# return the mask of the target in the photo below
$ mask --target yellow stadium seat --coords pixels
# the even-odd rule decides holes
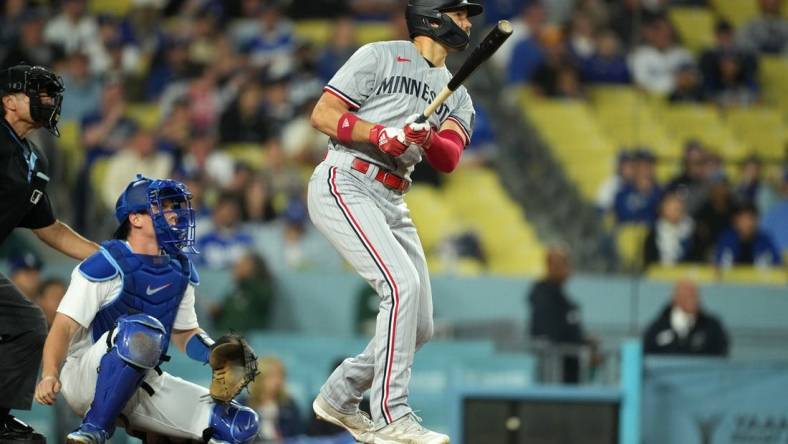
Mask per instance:
[[[785,268],[734,267],[723,271],[722,278],[724,282],[733,283],[755,284],[774,285],[782,286],[788,283],[788,273]]]
[[[782,117],[777,110],[765,108],[739,108],[728,110],[726,114],[726,122],[738,139],[744,142],[748,151],[753,151],[765,157],[782,158],[785,145],[788,140],[788,135]]]
[[[648,233],[648,226],[639,224],[625,224],[617,228],[616,239],[617,250],[623,267],[629,270],[638,270],[642,267],[644,246],[645,240]]]
[[[674,282],[680,279],[690,279],[698,283],[711,283],[717,280],[716,270],[713,266],[707,265],[695,265],[697,264],[685,265],[681,265],[671,266],[653,265],[648,268],[647,273],[648,278],[654,280]]]
[[[90,0],[88,6],[88,11],[93,15],[109,15],[117,17],[125,17],[133,7],[132,0]]]
[[[704,8],[678,7],[672,7],[669,11],[669,18],[676,28],[685,46],[694,52],[698,53],[703,49],[712,45],[714,41],[714,16],[708,9]]]
[[[157,103],[135,103],[130,105],[129,105],[126,111],[126,116],[137,122],[142,127],[146,129],[155,129],[160,124],[161,114],[161,110]]]
[[[412,217],[417,227],[425,251],[432,252],[446,237],[456,233],[460,230],[460,222],[440,194],[435,188],[428,185],[416,185],[404,196]]]
[[[230,156],[237,161],[243,162],[255,170],[263,170],[268,163],[268,153],[262,145],[250,143],[238,143],[236,144],[229,144],[223,147],[223,150]]]
[[[391,40],[394,38],[394,31],[389,22],[362,22],[357,27],[357,39],[360,44]]]
[[[726,127],[714,107],[706,105],[674,105],[665,109],[662,115],[663,122],[672,135],[682,143],[689,139],[698,139],[715,151],[727,158],[737,158],[746,152],[741,145],[735,138],[730,129]]]
[[[731,22],[737,28],[745,24],[758,15],[759,11],[757,3],[757,0],[712,0],[713,7],[718,14]]]
[[[101,157],[103,158],[96,159],[92,165],[90,171],[90,181],[93,190],[104,190],[105,179],[108,171],[109,161],[112,157]],[[101,205],[105,201],[97,195],[95,201],[97,205]]]
[[[327,20],[302,20],[295,22],[294,33],[301,40],[307,41],[318,47],[324,46],[329,40],[333,27],[332,23]]]
[[[81,130],[78,123],[74,121],[64,121],[57,124],[61,135],[57,140],[59,147],[63,150],[66,164],[67,177],[73,177],[81,166],[84,159],[84,154],[81,143]]]

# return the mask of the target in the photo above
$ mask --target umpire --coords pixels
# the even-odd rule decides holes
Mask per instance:
[[[47,245],[71,257],[82,260],[97,250],[98,246],[82,237],[65,224],[55,218],[46,190],[49,179],[48,161],[37,147],[26,138],[32,130],[43,127],[59,137],[57,126],[64,88],[61,79],[49,70],[39,66],[18,65],[0,72],[0,90],[3,118],[0,122],[0,234],[0,245],[16,227],[29,228]],[[0,443],[43,442],[45,438],[10,414],[11,409],[30,410],[43,346],[47,333],[47,323],[41,310],[27,299],[4,275],[0,274]]]

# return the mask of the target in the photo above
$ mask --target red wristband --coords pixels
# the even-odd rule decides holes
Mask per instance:
[[[337,126],[337,138],[341,143],[345,144],[349,144],[353,142],[352,137],[354,127],[359,118],[356,115],[350,112],[345,112],[338,121]]]

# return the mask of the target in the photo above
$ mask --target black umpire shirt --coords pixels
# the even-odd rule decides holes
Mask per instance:
[[[0,118],[0,175],[0,241],[0,245],[16,227],[34,229],[46,227],[54,223],[55,219],[50,201],[45,190],[46,186],[49,181],[49,167],[47,159],[35,145],[26,139],[20,139],[8,122],[4,118]]]

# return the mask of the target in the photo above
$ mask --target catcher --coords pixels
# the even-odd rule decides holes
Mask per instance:
[[[73,271],[69,288],[61,303],[44,347],[42,377],[36,388],[35,398],[39,403],[52,405],[61,392],[72,409],[84,418],[79,428],[67,436],[67,443],[102,444],[112,436],[117,425],[176,438],[234,443],[251,442],[257,434],[259,419],[255,411],[231,401],[256,374],[256,359],[249,345],[239,336],[227,335],[214,342],[199,327],[195,311],[195,287],[200,280],[186,253],[194,253],[194,212],[191,207],[191,194],[183,184],[173,180],[154,180],[138,175],[118,198],[115,213],[120,224],[112,240],[103,243],[99,251],[85,260]],[[170,341],[198,363],[211,363],[213,379],[209,390],[161,371],[158,365],[169,359],[167,352]]]

